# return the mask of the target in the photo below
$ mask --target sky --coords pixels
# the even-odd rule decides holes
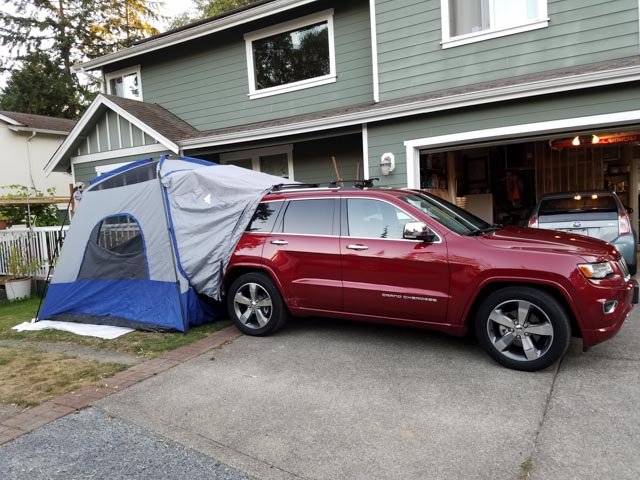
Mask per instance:
[[[172,18],[188,11],[194,6],[192,0],[165,0],[159,2],[159,10],[160,14],[166,17]],[[0,88],[3,88],[6,84],[7,79],[9,75],[8,73],[0,73]],[[165,31],[168,27],[170,20],[163,22],[158,22],[156,26],[160,31]],[[0,46],[0,56],[4,57],[10,55],[8,50],[5,46]],[[3,2],[0,8],[5,11],[11,7]]]

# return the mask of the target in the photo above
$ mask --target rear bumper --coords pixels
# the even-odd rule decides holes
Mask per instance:
[[[637,261],[636,259],[637,255],[637,250],[635,238],[635,235],[627,235],[616,238],[612,243],[620,253],[623,257],[628,265],[635,265]]]
[[[636,280],[630,279],[624,288],[616,289],[606,289],[610,292],[598,299],[597,303],[601,309],[604,302],[617,301],[617,306],[611,314],[605,314],[603,310],[597,311],[593,311],[588,326],[582,327],[583,346],[589,347],[605,341],[617,334],[632,311],[634,305],[638,303],[639,288]]]

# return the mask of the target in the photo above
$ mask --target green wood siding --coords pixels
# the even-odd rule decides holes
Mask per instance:
[[[549,27],[445,49],[441,47],[441,0],[376,0],[381,100],[389,99],[550,70],[637,55],[639,50],[638,0],[548,0]]]
[[[98,118],[93,127],[89,132],[86,140],[81,143],[77,155],[96,154],[94,153],[113,151],[123,148],[127,148],[157,144],[158,142],[122,117],[111,111],[107,111],[105,114]]]
[[[188,45],[141,62],[143,95],[146,102],[158,103],[200,130],[205,130],[268,120],[372,101],[373,97],[369,8],[367,1],[336,3],[334,18],[337,82],[329,84],[252,100],[248,96],[249,91],[245,43],[241,30],[203,40],[200,45],[194,44],[193,49]],[[271,18],[267,26],[275,23]]]
[[[362,155],[362,142],[361,135],[350,135],[340,137],[317,140],[310,142],[305,142],[294,145],[293,154],[294,176],[296,181],[307,183],[326,183],[337,179],[331,158],[335,156],[340,176],[344,179],[355,179],[359,164],[360,178],[364,178]]]
[[[110,159],[91,162],[82,163],[74,165],[74,182],[82,182],[88,185],[90,180],[91,180],[97,176],[96,171],[96,167],[127,162],[132,162],[145,159],[152,158],[155,160],[159,159],[161,155],[173,155],[169,151],[157,153],[142,155],[119,157],[115,157]]]
[[[636,110],[640,110],[640,87],[629,85],[612,88],[598,88],[569,95],[565,94],[551,95],[528,100],[507,102],[499,105],[462,109],[382,123],[369,125],[368,133],[370,176],[381,178],[381,185],[407,187],[405,141],[471,131],[587,116]],[[388,177],[381,177],[379,166],[381,155],[386,152],[391,152],[395,154],[396,168]]]

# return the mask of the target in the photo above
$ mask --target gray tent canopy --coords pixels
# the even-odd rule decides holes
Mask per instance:
[[[148,330],[171,330],[186,331],[191,326],[201,324],[211,319],[213,314],[206,299],[220,301],[222,278],[236,245],[250,221],[262,197],[274,186],[287,182],[281,178],[229,165],[218,165],[198,159],[183,157],[176,159],[162,157],[158,163],[150,159],[138,161],[97,177],[84,192],[69,230],[41,311],[37,318],[125,326]]]

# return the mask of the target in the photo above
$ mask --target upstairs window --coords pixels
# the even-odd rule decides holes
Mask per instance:
[[[333,10],[323,12],[245,35],[249,78],[249,95],[252,99],[335,82],[336,78],[334,42],[333,33]]]
[[[442,0],[442,10],[443,48],[451,47],[491,38],[527,31],[548,26],[547,9],[547,0]]]
[[[142,94],[140,70],[139,66],[137,66],[132,68],[109,73],[105,75],[107,93],[121,97],[138,100],[142,100]]]

